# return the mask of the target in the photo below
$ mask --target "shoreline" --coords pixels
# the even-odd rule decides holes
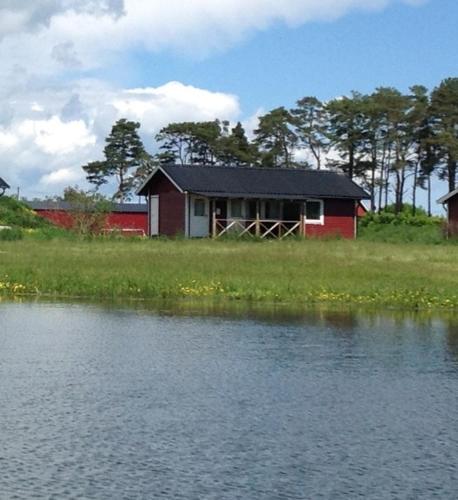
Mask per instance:
[[[342,240],[326,241],[241,242],[237,241],[220,242],[200,240],[89,241],[57,239],[45,241],[27,240],[0,243],[0,297],[22,296],[32,298],[139,301],[183,301],[258,304],[268,307],[312,308],[321,307],[350,309],[354,307],[409,310],[458,310],[458,247],[392,244]]]

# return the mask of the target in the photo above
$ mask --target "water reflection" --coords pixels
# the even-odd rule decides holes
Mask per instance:
[[[219,499],[344,498],[455,498],[458,485],[458,395],[456,388],[458,369],[458,317],[418,313],[308,310],[235,304],[145,303],[118,304],[0,303],[0,498],[126,498]]]
[[[451,357],[458,363],[458,318],[448,318],[445,322],[446,331],[447,333],[446,338],[448,350]]]

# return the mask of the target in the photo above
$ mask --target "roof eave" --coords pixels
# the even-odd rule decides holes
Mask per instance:
[[[442,204],[446,203],[449,199],[457,195],[458,195],[458,188],[454,190],[438,199],[437,202],[438,204]]]
[[[240,193],[218,192],[208,192],[200,190],[192,190],[191,193],[196,195],[209,197],[236,198],[251,198],[274,199],[288,199],[292,200],[319,199],[337,199],[360,200],[367,200],[371,198],[367,193],[363,196],[343,195],[317,194],[293,194],[295,195],[280,193]]]
[[[172,177],[169,173],[164,170],[161,166],[159,166],[149,175],[140,188],[136,191],[136,195],[139,196],[147,196],[149,192],[145,191],[147,189],[146,188],[152,179],[159,171],[177,188],[179,192],[184,193],[184,191]]]

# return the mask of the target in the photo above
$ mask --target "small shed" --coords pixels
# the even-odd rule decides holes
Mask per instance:
[[[5,192],[6,190],[10,188],[10,187],[0,176],[0,196],[2,196]]]
[[[119,231],[127,235],[146,235],[148,228],[148,221],[147,208],[146,204],[126,203],[113,204],[112,211],[107,215],[105,231]],[[73,218],[72,214],[73,208],[71,203],[59,201],[34,201],[26,202],[38,215],[48,220],[58,226],[68,229],[73,227]]]
[[[225,234],[236,236],[250,235],[262,238],[272,237],[281,238],[291,235],[297,235],[318,237],[333,235],[349,238],[356,238],[358,209],[361,200],[370,198],[366,192],[346,176],[337,172],[296,169],[239,167],[164,165],[156,169],[136,193],[147,198],[148,212],[148,232],[150,236],[182,234],[186,237],[219,237]]]
[[[445,195],[438,200],[438,203],[442,204],[446,210],[448,223],[447,225],[448,229],[448,234],[451,236],[458,236],[458,189],[456,189]]]

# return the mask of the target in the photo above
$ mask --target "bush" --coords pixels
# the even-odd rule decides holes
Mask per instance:
[[[93,236],[102,234],[106,224],[107,218],[112,208],[112,203],[99,193],[89,191],[85,191],[77,187],[69,187],[64,190],[63,200],[71,205],[70,213],[73,223],[71,229],[78,234],[82,236]]]
[[[412,206],[406,205],[401,213],[396,214],[392,206],[390,206],[378,213],[369,212],[358,222],[361,228],[367,227],[373,225],[413,226],[417,227],[432,226],[439,227],[443,224],[444,220],[442,217],[435,216],[429,217],[424,210],[425,209],[418,208],[414,216]]]
[[[21,240],[23,237],[23,233],[21,229],[17,228],[6,228],[4,229],[0,229],[0,241],[10,241]]]
[[[396,243],[406,243],[413,242],[429,244],[438,244],[444,242],[443,231],[444,219],[436,216],[429,217],[423,208],[418,208],[414,215],[412,205],[405,205],[403,209],[400,213],[396,214],[393,205],[387,207],[379,213],[368,212],[359,222],[359,237],[365,240],[372,241]]]

